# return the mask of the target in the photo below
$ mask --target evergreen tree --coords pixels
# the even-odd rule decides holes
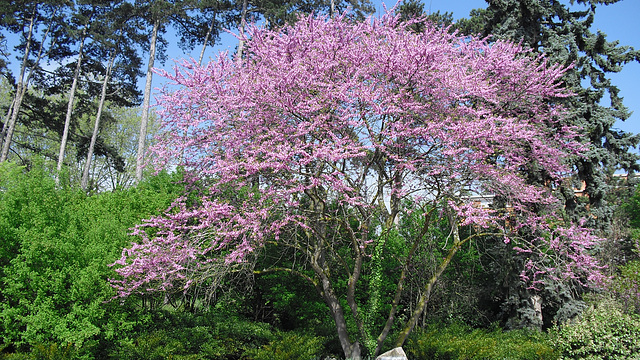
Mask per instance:
[[[21,54],[20,58],[21,64],[13,102],[5,119],[1,138],[2,142],[2,149],[0,155],[0,162],[7,160],[13,136],[22,104],[28,89],[30,81],[39,74],[41,61],[48,56],[50,52],[55,50],[58,43],[57,41],[66,19],[65,15],[70,4],[66,1],[51,0],[47,1],[17,1],[13,7],[7,6],[2,8],[5,25],[10,31],[21,34],[20,42],[16,48]]]
[[[578,0],[579,6],[556,0],[488,0],[488,9],[473,11],[471,20],[462,20],[459,27],[468,32],[478,32],[483,36],[491,36],[495,39],[507,39],[518,41],[540,53],[544,53],[550,61],[573,67],[564,77],[564,83],[577,95],[566,100],[563,105],[572,112],[568,124],[583,129],[583,140],[590,148],[585,157],[573,159],[578,172],[578,179],[563,190],[569,215],[575,220],[584,217],[588,212],[590,225],[603,230],[607,230],[614,210],[606,203],[605,196],[609,190],[607,180],[616,170],[639,171],[638,155],[629,150],[638,145],[640,137],[618,130],[614,126],[617,120],[625,121],[631,114],[623,104],[619,89],[608,79],[608,74],[619,72],[626,63],[640,60],[640,51],[622,45],[617,41],[609,41],[604,33],[598,31],[594,33],[591,29],[598,5],[612,5],[620,0]],[[573,189],[580,186],[580,182],[584,182],[586,196],[583,202],[573,196]],[[544,181],[544,174],[532,174],[532,181]]]
[[[129,106],[138,104],[139,93],[136,89],[136,84],[140,71],[142,61],[137,51],[133,46],[140,35],[134,21],[135,17],[131,16],[132,10],[132,4],[122,1],[116,3],[112,3],[109,11],[105,12],[99,22],[100,26],[95,41],[97,45],[95,50],[107,63],[100,62],[102,71],[102,82],[98,104],[97,112],[94,118],[93,129],[87,151],[81,182],[81,187],[86,190],[89,183],[89,175],[95,150],[100,151],[99,147],[105,148],[104,143],[99,141],[98,136],[102,114],[107,100],[107,92],[111,101],[114,105]],[[116,171],[121,172],[125,171],[124,160],[118,155],[114,163]],[[114,85],[111,80],[115,78],[118,88],[113,89]]]
[[[599,31],[593,32],[591,28],[599,5],[610,5],[619,1],[582,0],[565,2],[554,0],[487,0],[488,8],[472,10],[470,18],[461,20],[455,26],[469,35],[491,36],[492,41],[506,39],[520,42],[533,49],[533,55],[544,54],[550,62],[572,67],[563,78],[564,84],[576,95],[565,99],[555,99],[554,102],[562,104],[571,114],[560,126],[574,126],[582,131],[581,140],[589,150],[583,156],[570,159],[577,172],[576,177],[565,182],[557,191],[565,204],[565,221],[586,221],[586,225],[599,230],[605,237],[611,229],[615,205],[608,202],[606,195],[611,191],[610,178],[616,170],[638,171],[638,155],[630,150],[638,145],[639,136],[623,132],[614,127],[616,121],[628,119],[630,113],[623,104],[619,89],[608,79],[608,74],[619,72],[626,63],[640,60],[640,52],[618,42],[608,40],[606,34]],[[487,258],[502,259],[489,267],[501,275],[496,276],[502,288],[502,315],[510,326],[539,326],[551,320],[541,315],[545,312],[559,320],[570,317],[579,311],[578,296],[581,288],[578,283],[568,284],[549,282],[541,293],[526,289],[518,278],[518,272],[527,259],[506,256],[504,243],[487,244]],[[530,183],[544,183],[548,181],[548,173],[531,168],[527,173]],[[582,187],[584,196],[576,196],[574,190]],[[540,294],[545,303],[540,310]]]

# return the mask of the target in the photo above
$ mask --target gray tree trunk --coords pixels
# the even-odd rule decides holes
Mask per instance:
[[[12,115],[14,104],[16,99],[14,95],[13,101],[12,100],[4,120],[3,125],[2,131],[0,134],[0,151],[2,148],[2,146],[4,138],[7,132],[9,122]]]
[[[144,162],[145,145],[147,133],[147,128],[149,119],[150,101],[151,89],[153,72],[152,71],[154,64],[157,38],[160,24],[160,20],[156,19],[153,26],[148,63],[148,68],[146,76],[146,83],[143,101],[143,105],[138,144],[136,168],[136,181],[141,181]]]
[[[88,186],[88,181],[90,168],[96,141],[99,130],[99,126],[102,112],[106,97],[107,87],[110,75],[116,55],[115,51],[111,58],[107,67],[105,77],[103,81],[100,100],[97,112],[92,135],[88,151],[86,162],[84,166],[83,173],[81,181],[81,185],[82,189],[86,191]]]
[[[67,110],[65,119],[65,123],[60,147],[57,165],[57,172],[55,178],[57,184],[59,181],[59,174],[62,169],[68,136],[72,112],[73,112],[74,98],[80,73],[83,54],[83,48],[85,40],[86,30],[86,26],[82,33],[82,39],[79,48],[78,57],[71,88],[70,90]]]
[[[203,46],[199,57],[199,61],[198,64],[201,65],[203,60],[204,54],[208,44],[208,42],[212,32],[215,25],[215,20],[216,16],[214,12],[214,15],[212,19],[203,43]]]
[[[240,32],[240,35],[244,36],[244,31],[246,23],[246,17],[248,4],[248,0],[244,0],[243,2],[243,6],[241,16],[241,20],[239,28]],[[238,59],[242,58],[243,49],[244,45],[244,41],[240,39],[238,46]]]
[[[0,162],[6,161],[8,154],[19,110],[24,94],[24,88],[26,88],[24,76],[26,71],[27,63],[31,47],[31,43],[33,32],[33,28],[35,20],[35,8],[30,21],[30,22],[26,45],[20,72],[20,76],[11,110],[11,116],[7,116],[8,121],[5,122],[6,128],[6,133],[4,128],[3,131],[2,151],[0,154]]]
[[[28,58],[30,50],[33,27],[35,20],[35,9],[30,21],[28,37],[20,73],[20,80],[16,90],[15,99],[13,103],[13,109],[11,118],[9,119],[9,123],[4,141],[2,145],[2,151],[0,155],[0,162],[6,161],[7,159],[13,134],[23,99],[27,89],[28,84],[35,68],[36,68],[43,55],[44,45],[51,29],[51,23],[49,26],[43,35],[43,36],[36,59],[28,74],[24,80],[24,74],[26,70]],[[52,41],[51,47],[53,47],[56,41]]]
[[[343,309],[333,289],[333,287],[327,275],[328,270],[325,263],[322,255],[321,255],[312,260],[312,267],[320,279],[320,282],[323,293],[323,297],[329,308],[335,323],[339,340],[345,356],[347,359],[356,360],[361,360],[361,353],[360,344],[356,341],[355,343],[351,343],[347,329],[347,324],[344,315]]]

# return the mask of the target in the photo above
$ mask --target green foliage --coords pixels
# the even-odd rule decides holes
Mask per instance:
[[[255,277],[255,281],[252,286],[252,293],[243,301],[244,307],[239,310],[256,321],[265,322],[284,330],[297,330],[304,329],[318,333],[324,333],[327,322],[329,325],[329,331],[333,331],[330,317],[325,303],[318,296],[316,289],[309,283],[298,276],[284,272],[265,273]],[[275,255],[280,256],[284,256],[283,252]],[[269,252],[277,249],[268,249]]]
[[[411,337],[405,349],[409,357],[417,359],[450,360],[546,360],[558,359],[557,354],[544,334],[522,330],[517,330],[505,332],[497,328],[490,331],[472,328],[458,323],[445,327],[438,325],[432,325],[423,330],[417,331]]]
[[[640,312],[640,260],[633,260],[624,265],[618,267],[618,272],[614,277],[611,283],[611,287],[622,303],[625,310],[638,313]]]
[[[1,163],[0,168],[0,282],[0,331],[2,342],[23,350],[38,344],[69,344],[77,348],[95,346],[100,339],[112,338],[122,333],[121,327],[144,319],[129,319],[129,308],[106,302],[115,295],[107,280],[116,275],[108,265],[119,258],[122,248],[130,243],[129,229],[142,219],[166,208],[181,190],[170,175],[163,174],[134,189],[88,196],[81,191],[63,186],[56,186],[54,180],[41,165],[33,166],[31,172],[9,163]]]
[[[65,345],[60,345],[53,343],[48,345],[38,344],[32,349],[31,356],[32,360],[70,360],[76,358],[76,352],[74,347],[69,343]]]
[[[628,216],[629,222],[629,227],[636,229],[640,229],[640,186],[636,187],[635,191],[631,197],[622,205],[622,209],[625,215]]]
[[[7,360],[68,360],[77,359],[77,352],[73,345],[69,343],[65,345],[59,345],[55,343],[52,343],[47,345],[43,344],[36,344],[32,349],[30,353],[26,354],[19,353],[15,354],[9,354],[2,357],[0,354],[0,359]]]
[[[178,312],[160,311],[155,313],[151,328],[141,329],[132,340],[121,342],[119,346],[111,351],[108,357],[119,360],[168,359],[239,359],[247,353],[260,347],[275,339],[273,331],[269,325],[263,323],[251,322],[236,316],[226,316],[222,313],[215,314],[207,313],[197,315]]]
[[[197,359],[193,356],[183,355],[186,349],[181,341],[171,336],[170,333],[164,330],[160,330],[154,332],[140,335],[133,344],[126,344],[117,354],[117,358],[122,359],[156,360],[171,359]]]
[[[301,360],[318,358],[323,348],[323,338],[305,334],[300,334],[293,332],[287,333],[280,333],[274,340],[258,349],[247,352],[247,357],[254,360],[280,360],[299,359]]]
[[[554,342],[561,356],[560,359],[587,359],[591,360],[614,359],[622,360],[627,359],[638,359],[640,355],[640,316],[625,314],[622,310],[620,305],[613,301],[605,299],[587,308],[576,322],[559,327],[555,327],[551,333]]]

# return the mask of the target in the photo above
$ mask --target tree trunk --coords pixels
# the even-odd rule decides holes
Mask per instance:
[[[152,71],[154,64],[157,38],[160,24],[160,20],[158,17],[154,22],[152,34],[148,64],[148,68],[146,76],[146,83],[143,101],[143,105],[138,144],[136,168],[136,178],[137,182],[140,182],[142,178],[142,170],[144,163],[144,156],[148,122],[149,118],[150,102],[151,89],[153,72]]]
[[[24,74],[26,70],[30,48],[34,22],[35,22],[35,9],[30,21],[28,37],[20,73],[20,79],[16,91],[15,99],[13,103],[13,110],[7,129],[0,156],[0,162],[4,162],[7,159],[13,134],[23,99],[29,82],[34,70],[37,66],[43,55],[44,45],[51,29],[52,24],[51,23],[43,35],[36,59],[25,79],[24,78]],[[51,47],[53,47],[56,41],[52,41]]]
[[[317,276],[319,277],[322,290],[322,297],[328,306],[335,323],[339,340],[345,356],[348,359],[357,360],[361,360],[361,353],[360,344],[356,341],[355,343],[351,343],[347,329],[347,326],[342,307],[334,291],[330,280],[327,274],[328,270],[324,262],[323,255],[316,251],[316,255],[312,261],[312,266]]]
[[[5,124],[6,128],[6,134],[3,128],[2,151],[0,155],[0,162],[6,161],[8,154],[20,107],[24,94],[23,88],[26,88],[24,76],[25,74],[29,55],[31,47],[31,43],[33,32],[33,28],[35,20],[35,14],[36,10],[34,7],[34,11],[30,20],[29,29],[22,63],[20,71],[20,76],[11,110],[11,116],[8,116]]]
[[[326,249],[325,247],[326,225],[319,219],[313,227],[316,231],[311,231],[307,232],[307,237],[313,245],[308,254],[310,257],[310,264],[319,281],[318,290],[322,291],[320,294],[328,306],[335,323],[338,336],[344,354],[347,359],[357,360],[361,360],[361,354],[360,345],[357,341],[351,344],[343,309],[338,298],[335,293],[330,277],[331,270],[326,261]],[[321,217],[325,216],[325,202],[318,193],[317,188],[312,191],[306,192],[312,200],[312,210]]]
[[[199,57],[199,61],[198,64],[202,66],[202,62],[206,48],[207,48],[208,42],[212,32],[215,25],[215,23],[216,13],[214,13],[211,23],[208,29],[207,33],[203,42],[203,46]]]
[[[243,6],[241,16],[241,20],[239,28],[240,32],[240,35],[243,36],[244,34],[244,30],[246,23],[246,17],[248,4],[248,0],[244,0],[243,2]],[[243,50],[244,42],[243,40],[240,40],[238,46],[238,50],[237,54],[238,59],[241,59]]]
[[[87,191],[88,184],[89,172],[93,155],[94,149],[98,134],[101,115],[106,97],[107,87],[110,75],[116,55],[114,50],[113,56],[112,55],[106,70],[105,78],[104,78],[101,92],[101,96],[95,120],[93,132],[88,151],[87,158],[83,171],[81,182],[81,186],[83,190]]]
[[[70,124],[73,107],[74,98],[80,73],[83,54],[83,49],[87,29],[85,27],[82,32],[82,39],[79,48],[78,57],[71,88],[70,90],[67,110],[65,119],[65,123],[60,147],[57,165],[57,170],[55,178],[57,184],[59,181],[59,175],[62,169]]]
[[[543,301],[542,297],[538,294],[533,294],[530,298],[532,307],[534,311],[535,315],[535,323],[533,324],[536,330],[541,331],[544,324],[543,320],[542,307]]]
[[[14,104],[16,99],[15,95],[13,99],[11,102],[4,120],[3,125],[2,131],[0,134],[0,151],[2,148],[3,141],[7,132],[9,122],[12,115]]]
[[[460,239],[458,226],[454,219],[452,222],[452,227],[454,239],[452,246],[447,254],[425,286],[421,294],[418,302],[410,318],[407,322],[404,328],[400,333],[396,342],[396,347],[402,347],[413,329],[414,329],[428,302],[434,285],[447,267],[451,261],[453,257],[461,247],[463,243]],[[465,241],[469,239],[468,237]]]

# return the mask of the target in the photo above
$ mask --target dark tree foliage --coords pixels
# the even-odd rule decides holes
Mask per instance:
[[[608,74],[619,72],[626,63],[640,60],[640,52],[618,42],[608,40],[606,34],[591,30],[598,6],[613,4],[619,0],[602,1],[596,0],[561,1],[553,0],[487,0],[488,8],[472,10],[469,18],[459,21],[454,27],[467,34],[521,42],[535,53],[543,53],[550,61],[572,67],[563,78],[564,82],[577,96],[559,100],[572,114],[563,125],[575,126],[583,131],[581,141],[589,147],[586,156],[571,160],[577,171],[577,178],[568,180],[558,191],[565,203],[566,221],[586,220],[588,225],[601,231],[602,236],[612,237],[615,209],[618,204],[609,195],[614,189],[612,179],[614,172],[621,169],[630,172],[639,171],[638,154],[630,151],[639,144],[640,137],[615,128],[616,121],[628,119],[630,113],[623,103],[619,89],[608,79]],[[501,318],[511,327],[550,325],[552,320],[561,321],[576,315],[581,309],[579,298],[583,290],[579,284],[561,284],[550,281],[541,292],[533,292],[523,286],[517,275],[527,257],[505,257],[504,245],[497,242],[485,244],[484,266],[495,275],[497,286],[492,297],[496,300],[493,306]],[[549,180],[546,173],[527,168],[530,183],[543,183]],[[532,300],[537,295],[543,298],[542,314],[534,312]],[[573,190],[582,188],[584,196],[576,196]]]
[[[280,27],[288,23],[295,22],[299,14],[308,14],[312,13],[317,14],[341,14],[350,8],[350,12],[346,15],[356,19],[363,19],[368,15],[374,12],[375,8],[370,0],[305,0],[301,1],[295,0],[247,0],[248,22],[263,20],[269,28],[273,28]],[[242,9],[243,0],[238,0],[236,6],[237,11]],[[241,14],[238,13],[236,18],[239,23]]]
[[[565,83],[576,95],[565,102],[572,115],[569,120],[569,125],[577,126],[584,131],[583,141],[591,146],[585,157],[573,159],[580,177],[563,189],[568,215],[575,219],[584,217],[588,212],[591,226],[604,230],[608,230],[614,209],[606,203],[605,195],[611,190],[608,180],[616,170],[639,171],[638,155],[630,150],[639,144],[640,136],[627,133],[615,128],[615,121],[626,120],[631,114],[624,105],[619,89],[608,79],[608,74],[620,72],[624,64],[640,60],[640,52],[618,42],[608,40],[606,34],[599,31],[594,33],[591,29],[599,4],[609,5],[619,1],[584,0],[565,2],[553,0],[488,0],[488,9],[474,10],[470,19],[459,22],[459,28],[469,33],[478,33],[482,36],[490,35],[496,39],[505,38],[522,43],[538,52],[545,54],[550,61],[573,67],[564,78]],[[586,198],[581,201],[573,196],[573,188],[579,188],[580,182],[584,182]],[[532,174],[532,181],[544,181],[543,174]]]
[[[448,12],[441,14],[439,10],[435,12],[425,11],[423,3],[417,0],[404,0],[398,7],[397,12],[400,16],[401,20],[405,21],[418,18],[424,17],[426,21],[432,22],[441,26],[448,27],[453,24],[453,14]],[[412,26],[416,32],[422,32],[424,29],[424,23],[417,23]]]

